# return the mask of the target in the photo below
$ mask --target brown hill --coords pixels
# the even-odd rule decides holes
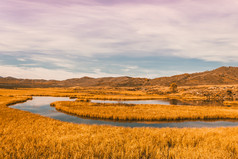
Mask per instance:
[[[133,87],[142,86],[145,82],[145,78],[141,78],[123,77],[112,77],[96,78],[82,77],[84,78],[74,79],[67,79],[69,80],[62,81],[65,85],[70,86],[73,82],[75,86],[103,86],[120,87]]]
[[[14,78],[12,77],[0,78],[0,88],[34,87],[62,87],[83,86],[87,87],[98,86],[121,87],[129,87],[152,86],[158,85],[163,86],[168,86],[172,83],[176,83],[181,86],[188,85],[211,85],[234,84],[238,84],[238,67],[221,67],[211,71],[207,71],[198,73],[186,74],[177,75],[169,77],[164,77],[152,79],[140,78],[135,78],[124,76],[126,77],[115,77],[93,78],[87,77],[79,78],[75,78],[61,81],[53,80],[43,80],[21,79]]]
[[[167,86],[172,83],[177,83],[177,84],[182,86],[187,85],[213,85],[232,84],[238,84],[238,67],[221,67],[214,70],[197,73],[187,74],[176,75],[171,77],[165,77],[153,79],[148,82],[148,85],[160,85]]]

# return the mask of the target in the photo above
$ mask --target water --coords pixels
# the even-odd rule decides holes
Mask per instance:
[[[30,100],[24,103],[17,104],[11,107],[13,108],[31,112],[37,114],[59,120],[67,122],[69,122],[81,124],[86,124],[107,125],[115,126],[132,127],[152,127],[156,128],[171,127],[169,128],[175,127],[179,128],[190,127],[188,128],[197,127],[227,127],[238,126],[238,121],[208,121],[210,122],[202,121],[196,121],[174,122],[163,122],[159,123],[139,122],[121,122],[111,121],[101,120],[87,119],[67,114],[58,111],[53,107],[50,106],[50,103],[57,101],[73,101],[76,99],[71,99],[64,97],[33,97],[33,100]]]
[[[184,105],[201,106],[205,106],[203,105],[210,106],[224,106],[223,103],[223,101],[218,101],[212,100],[214,101],[204,100],[200,100],[186,101],[182,101],[175,99],[159,99],[157,100],[122,100],[118,101],[112,100],[91,100],[91,102],[96,103],[106,103],[123,104],[154,104],[171,105]]]

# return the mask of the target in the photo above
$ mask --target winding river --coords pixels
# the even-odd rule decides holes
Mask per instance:
[[[87,119],[72,115],[71,115],[57,111],[55,108],[50,106],[50,103],[57,101],[73,101],[76,99],[71,99],[64,97],[33,97],[33,99],[28,101],[24,103],[17,104],[10,107],[13,108],[31,112],[37,114],[55,119],[66,122],[69,122],[81,124],[86,124],[107,125],[115,126],[132,127],[152,127],[156,128],[171,127],[183,128],[187,127],[191,128],[196,127],[198,128],[203,127],[227,127],[238,126],[238,121],[195,121],[173,122],[156,122],[158,123],[152,122],[127,122],[109,121],[105,120]]]

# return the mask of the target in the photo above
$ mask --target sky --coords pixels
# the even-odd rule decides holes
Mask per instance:
[[[124,76],[153,78],[186,73],[200,72],[217,68],[223,66],[238,66],[238,0],[170,0],[2,0],[0,3],[0,76],[5,77],[10,76],[18,78],[45,79],[53,79],[62,80],[72,78],[79,78],[85,76],[95,77]]]

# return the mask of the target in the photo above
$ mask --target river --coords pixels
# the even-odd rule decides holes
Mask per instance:
[[[70,99],[66,97],[33,97],[33,99],[31,100],[26,101],[28,102],[17,104],[10,107],[12,108],[27,111],[47,117],[66,122],[70,122],[80,124],[86,124],[107,125],[113,126],[134,127],[145,127],[162,128],[167,127],[174,128],[172,127],[181,128],[192,128],[197,127],[195,128],[208,127],[229,127],[238,126],[238,121],[194,121],[172,122],[124,122],[112,121],[104,120],[88,119],[64,113],[61,112],[56,110],[55,107],[50,107],[50,103],[57,101],[73,101],[76,99]]]

